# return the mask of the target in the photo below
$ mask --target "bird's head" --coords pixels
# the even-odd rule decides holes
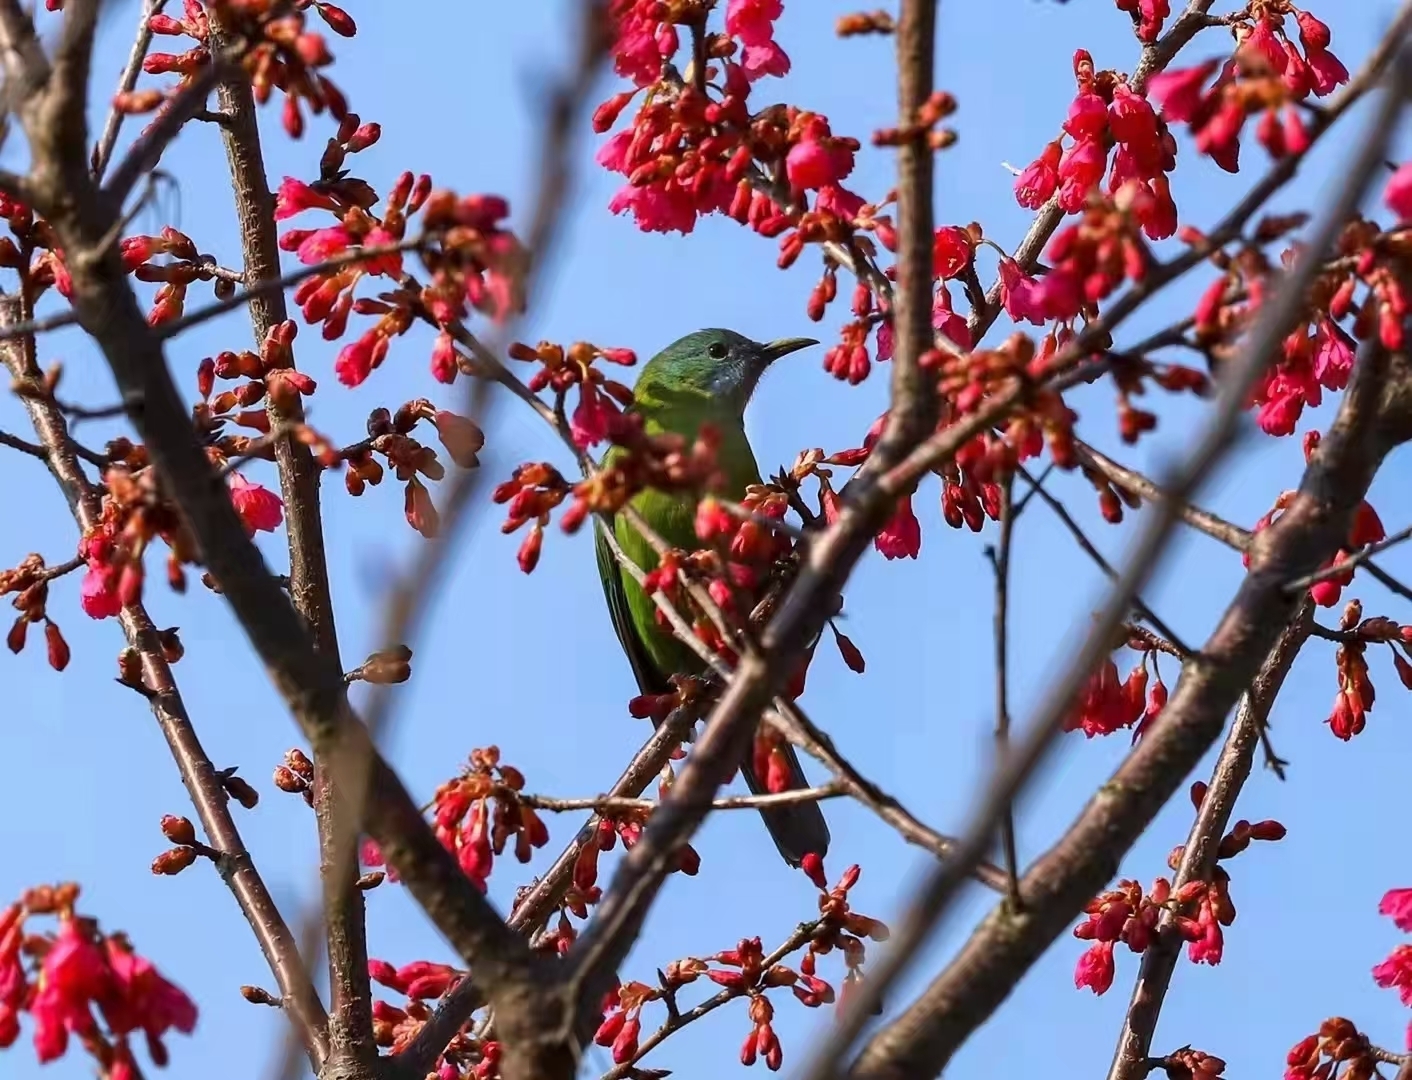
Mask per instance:
[[[806,338],[786,338],[764,343],[754,341],[738,333],[723,329],[703,329],[683,337],[662,350],[644,366],[635,390],[639,402],[645,406],[654,401],[665,405],[683,399],[709,399],[742,415],[762,374],[774,360],[819,342]]]

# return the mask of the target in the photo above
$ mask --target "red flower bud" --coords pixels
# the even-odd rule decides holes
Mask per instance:
[[[179,873],[194,863],[199,855],[195,848],[186,846],[172,848],[160,854],[152,863],[151,870],[153,874],[171,876]]]
[[[186,846],[194,845],[196,841],[194,826],[188,818],[172,815],[164,815],[160,822],[161,831],[166,838],[175,844]]]
[[[45,635],[47,650],[47,658],[50,665],[55,671],[62,671],[67,667],[71,656],[70,649],[61,632],[58,625],[46,619],[45,626]]]

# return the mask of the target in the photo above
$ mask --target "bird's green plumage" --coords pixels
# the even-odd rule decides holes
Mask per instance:
[[[738,500],[750,485],[760,483],[759,468],[744,429],[744,410],[759,379],[773,358],[815,342],[789,338],[763,345],[727,330],[702,330],[674,342],[645,365],[634,390],[634,411],[642,416],[647,434],[673,433],[693,439],[704,424],[711,424],[721,436],[716,459],[725,480],[724,495]],[[657,621],[655,604],[619,565],[596,524],[595,538],[598,566],[614,628],[643,693],[666,693],[671,674],[698,674],[704,666],[698,656]],[[699,546],[695,532],[696,497],[690,493],[644,489],[629,504],[669,546],[689,551]],[[762,814],[784,857],[796,865],[805,851],[825,852],[829,833],[816,803],[775,808]],[[646,572],[657,566],[657,553],[624,513],[614,517],[614,534],[625,555]],[[761,787],[747,766],[744,774],[753,791]],[[607,465],[624,452],[614,446],[604,458]],[[797,782],[803,784],[803,772],[793,761]]]

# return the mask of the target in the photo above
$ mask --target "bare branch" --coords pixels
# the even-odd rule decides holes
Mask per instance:
[[[1412,527],[1407,527],[1353,553],[1343,561],[1290,583],[1286,587],[1292,593],[1298,593],[1321,581],[1336,577],[1354,569],[1360,565],[1368,564],[1371,558],[1412,538]],[[1390,587],[1408,599],[1412,599],[1412,591],[1407,591],[1405,586],[1395,582]]]
[[[1113,485],[1149,502],[1158,503],[1170,501],[1169,495],[1156,483],[1147,477],[1108,458],[1080,440],[1075,440],[1075,452],[1082,466],[1103,476]],[[1252,538],[1251,532],[1188,503],[1181,505],[1179,515],[1186,524],[1242,553],[1249,548]]]
[[[168,0],[143,0],[134,41],[114,94],[115,99],[132,91],[135,85],[152,40],[153,35],[150,24],[153,16],[161,13]],[[91,171],[96,180],[101,180],[110,160],[126,114],[115,107],[111,107],[101,135],[94,147],[91,162]]]
[[[1097,549],[1063,504],[1045,488],[1041,482],[1034,478],[1022,467],[1017,467],[1017,471],[1031,486],[1033,490],[1051,509],[1070,532],[1080,547],[1111,580],[1117,580],[1118,573]],[[1190,655],[1191,650],[1184,644],[1179,636],[1138,596],[1133,596],[1133,608],[1171,643],[1182,656]]]
[[[1009,751],[1010,715],[1008,700],[1008,649],[1009,573],[1015,518],[1013,495],[1014,473],[1007,473],[1000,482],[1000,533],[998,548],[988,548],[987,553],[992,560],[995,582],[995,592],[993,620],[996,713],[995,738],[999,757],[1002,761]],[[1001,838],[1007,877],[1007,897],[1013,911],[1017,913],[1022,909],[1018,878],[1019,869],[1014,822],[1013,807],[1006,807],[1001,824]]]
[[[515,793],[515,801],[527,806],[557,813],[573,811],[591,810],[600,815],[611,815],[625,813],[652,812],[661,804],[655,800],[605,795],[580,798],[562,798],[533,794]],[[724,797],[713,800],[712,810],[752,809],[826,800],[845,795],[847,791],[839,781],[823,785],[768,794]]]
[[[863,774],[838,751],[829,735],[809,718],[797,704],[777,697],[772,704],[774,710],[766,715],[766,721],[776,724],[787,739],[824,765],[845,788],[848,794],[893,827],[905,841],[931,853],[940,859],[948,858],[959,848],[960,840],[937,831],[919,820],[896,799]],[[983,861],[974,870],[975,879],[995,891],[1004,891],[1008,882],[1005,870]]]

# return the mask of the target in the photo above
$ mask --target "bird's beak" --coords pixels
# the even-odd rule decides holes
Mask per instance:
[[[771,362],[791,353],[819,344],[818,340],[806,338],[783,338],[762,345],[761,351],[765,358]]]

